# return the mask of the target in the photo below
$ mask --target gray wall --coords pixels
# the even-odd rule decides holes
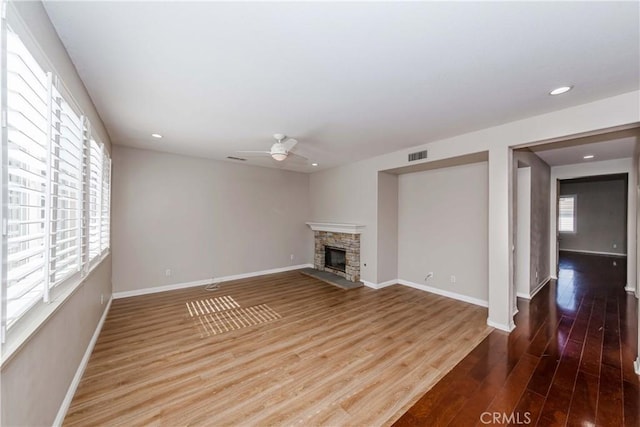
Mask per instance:
[[[2,416],[0,424],[4,426],[45,426],[52,425],[67,391],[107,304],[100,304],[100,295],[104,294],[107,299],[111,294],[111,256],[107,258],[95,268],[84,282],[23,346],[19,351],[2,369]]]
[[[111,258],[109,255],[86,279],[67,300],[62,303],[56,310],[24,344],[1,369],[1,411],[0,424],[4,426],[43,426],[52,424],[93,334],[106,306],[99,301],[102,293],[106,300],[111,297]],[[98,115],[86,90],[46,14],[40,2],[16,2],[9,5],[8,14],[9,19],[19,16],[25,27],[11,24],[39,60],[44,63],[46,69],[56,71],[90,119],[93,127],[99,134],[106,147],[110,150],[110,142]]]
[[[531,204],[530,265],[530,289],[532,293],[539,285],[552,275],[549,257],[549,253],[551,249],[550,232],[550,167],[534,153],[527,150],[515,150],[513,162],[514,172],[514,183],[516,178],[518,163],[531,167]],[[514,193],[514,240],[516,227],[517,198]],[[515,184],[513,188],[515,192],[517,188]]]
[[[310,221],[309,178],[307,174],[208,160],[119,146],[113,146],[113,169],[114,173],[112,199],[113,221],[113,276],[114,292],[131,291],[160,286],[177,284],[282,267],[311,263],[313,258],[313,233],[304,222]],[[171,269],[171,276],[165,276],[165,269]]]
[[[560,249],[605,253],[626,254],[627,230],[626,216],[627,210],[626,206],[627,190],[624,178],[612,181],[582,182],[560,181],[560,195],[577,194],[576,224],[577,228],[576,233],[560,233]]]
[[[378,211],[377,215],[378,235],[378,272],[377,279],[379,283],[387,282],[398,278],[398,185],[399,181],[398,176],[388,173],[378,172]]]
[[[377,283],[377,260],[378,252],[377,235],[378,191],[377,187],[378,179],[378,169],[371,168],[366,160],[313,173],[310,177],[311,213],[312,221],[320,222],[348,223],[365,225],[361,235],[361,280]]]
[[[398,274],[401,279],[486,301],[488,297],[488,162],[484,162],[399,175],[398,194]],[[434,272],[434,278],[425,283],[427,272]],[[450,275],[456,275],[456,283],[450,283]]]

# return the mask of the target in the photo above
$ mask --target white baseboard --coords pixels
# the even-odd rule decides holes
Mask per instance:
[[[146,288],[128,291],[116,292],[113,293],[113,298],[118,299],[150,294],[175,290],[187,288],[200,286],[204,286],[210,284],[214,282],[213,278],[207,279],[189,282]]]
[[[536,286],[533,291],[529,294],[518,292],[517,295],[518,297],[529,300],[533,299],[534,296],[544,288],[544,286],[550,282],[553,276],[549,276],[539,283]]]
[[[393,280],[386,281],[378,284],[378,288],[382,288],[396,284],[398,284],[399,279],[391,279]]]
[[[536,284],[536,288],[532,291],[530,295],[530,299],[531,299],[539,292],[544,288],[544,286],[548,284],[551,280],[551,276],[550,276],[542,280],[537,286]]]
[[[531,299],[536,296],[536,294],[542,290],[545,286],[547,284],[550,282],[551,282],[551,276],[549,276],[541,282],[536,285],[536,286],[531,293],[531,296],[528,298]]]
[[[432,287],[401,279],[395,279],[380,283],[375,283],[361,280],[365,286],[374,289],[379,289],[396,284],[406,286],[428,292],[477,305],[484,307],[488,307],[488,301],[483,300],[471,297],[461,294]]]
[[[364,285],[370,288],[375,289],[379,289],[399,283],[398,279],[393,279],[388,281],[380,283],[375,283],[362,280],[361,281]]]
[[[109,300],[98,323],[91,339],[83,356],[65,396],[63,400],[53,423],[53,426],[57,427],[62,425],[70,405],[89,361],[91,355],[101,331],[109,311],[113,299],[113,295]]]
[[[300,264],[302,265],[297,265],[247,273],[240,274],[194,281],[140,289],[128,291],[116,292],[113,293],[113,298],[117,299],[163,292],[193,287],[204,286],[209,284],[254,277],[264,275],[301,269],[304,268],[313,268],[313,264]]]
[[[635,288],[631,287],[630,288],[627,284],[627,286],[624,287],[626,288],[624,288],[626,292],[633,293],[631,294],[635,293]]]
[[[587,250],[567,249],[561,249],[558,251],[563,252],[567,252],[580,253],[596,255],[612,256],[621,257],[625,257],[628,255],[625,253],[614,253],[610,252],[592,251]]]
[[[400,279],[395,282],[397,283],[406,286],[425,291],[450,298],[458,300],[480,306],[484,307],[488,307],[488,301],[445,290]]]
[[[277,273],[284,272],[306,268],[314,268],[313,264],[301,264],[299,265],[289,266],[259,271],[221,277],[214,279],[214,283],[218,283],[227,281],[236,280]]]
[[[635,361],[634,363],[635,373],[638,375],[640,375],[640,355]]]
[[[361,279],[361,282],[367,287],[374,289],[379,289],[378,284],[372,283],[374,282],[369,282]]]
[[[510,321],[509,325],[507,325],[487,319],[487,325],[503,331],[509,333],[515,329],[515,325],[512,320]]]

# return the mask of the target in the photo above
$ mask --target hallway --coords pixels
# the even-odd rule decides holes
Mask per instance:
[[[516,329],[510,334],[495,330],[446,376],[430,390],[396,422],[396,426],[461,426],[509,424],[589,426],[640,426],[640,381],[633,368],[637,345],[637,299],[625,292],[626,258],[588,255],[567,252],[561,254],[559,279],[549,284],[530,301],[518,299],[519,313],[515,316]]]

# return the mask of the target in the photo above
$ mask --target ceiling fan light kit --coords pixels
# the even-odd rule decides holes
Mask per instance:
[[[277,133],[272,136],[278,141],[271,147],[270,153],[272,158],[277,161],[282,161],[286,159],[288,155],[288,150],[285,146],[282,141],[286,138],[286,135]]]
[[[272,152],[271,155],[274,160],[278,161],[282,161],[286,159],[287,157],[287,153]]]

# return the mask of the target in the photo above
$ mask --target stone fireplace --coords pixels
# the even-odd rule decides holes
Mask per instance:
[[[360,282],[360,236],[363,226],[352,224],[320,223],[307,223],[314,232],[314,269],[322,271],[327,271],[343,277],[352,282]]]

